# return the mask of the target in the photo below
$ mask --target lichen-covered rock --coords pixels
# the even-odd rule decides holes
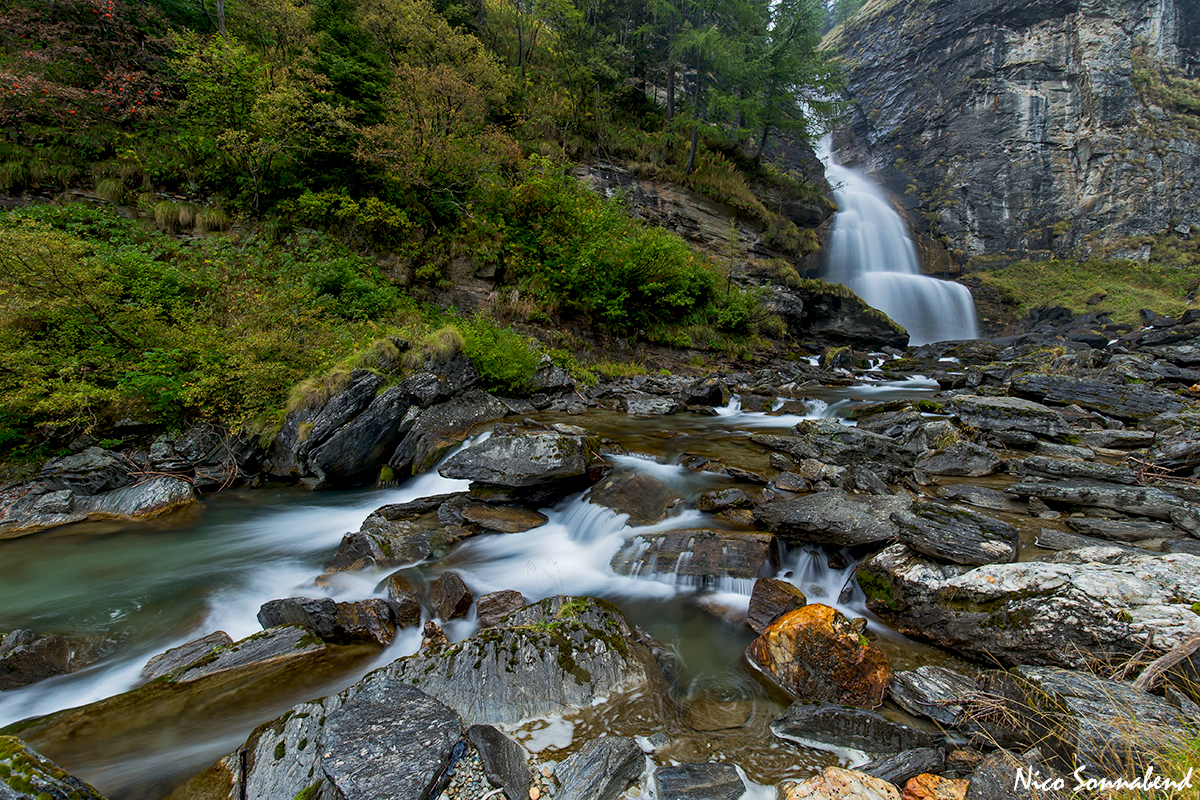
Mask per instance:
[[[506,405],[486,392],[473,390],[425,409],[417,414],[411,426],[388,461],[389,465],[402,474],[420,474],[434,467],[439,459],[454,446],[459,444],[483,424],[501,419],[509,413]]]
[[[750,663],[794,697],[810,702],[830,702],[872,709],[880,704],[893,677],[886,654],[868,643],[862,633],[865,621],[852,621],[833,608],[820,604],[811,604],[778,617],[748,648],[746,654]]]
[[[750,440],[765,447],[786,453],[796,459],[813,459],[819,462],[844,466],[866,462],[876,462],[911,468],[918,454],[916,447],[883,435],[866,430],[844,425],[833,419],[818,419],[800,423],[796,426],[795,435],[753,434]]]
[[[911,506],[911,500],[903,496],[851,495],[839,489],[770,502],[755,510],[755,520],[790,544],[816,543],[850,546],[881,543],[897,537],[897,528],[890,516]]]
[[[90,447],[80,453],[59,457],[46,462],[38,476],[41,482],[51,491],[69,489],[79,496],[89,496],[120,488],[134,482],[133,472],[137,470],[136,465],[119,454],[99,447]]]
[[[1140,385],[1061,375],[1027,374],[1015,377],[1010,384],[1013,393],[1040,401],[1069,405],[1076,405],[1099,412],[1107,416],[1128,420],[1139,420],[1165,413],[1178,413],[1192,404],[1177,396]]]
[[[409,682],[454,708],[469,723],[503,725],[589,706],[602,698],[641,693],[648,720],[659,719],[663,676],[647,646],[641,642],[619,611],[605,601],[557,596],[510,613],[496,626],[482,630],[462,642],[426,649],[413,656],[401,659],[383,669],[397,680]],[[629,720],[636,721],[637,713],[631,707]]]
[[[398,566],[415,563],[446,552],[450,546],[469,532],[461,528],[451,530],[425,515],[413,517],[403,513],[393,513],[384,507],[369,515],[363,523],[359,531],[345,534],[337,552],[326,567],[327,572],[358,570],[374,567]]]
[[[0,736],[0,800],[105,800],[94,787],[69,773],[31,748],[19,739],[11,736]]]
[[[957,565],[938,565],[901,544],[890,546],[859,564],[855,578],[868,597],[868,605],[900,631],[985,661],[996,660],[1003,664],[1053,665],[1074,668],[1095,657],[1131,655],[1141,649],[1153,631],[1155,647],[1170,649],[1200,632],[1200,617],[1191,611],[1190,603],[1200,602],[1200,558],[1186,554],[1138,555],[1113,549],[1091,548],[1059,553],[1043,561],[988,565],[971,569]]]
[[[208,656],[219,650],[230,646],[234,643],[225,631],[217,631],[164,652],[151,658],[142,670],[140,677],[148,681],[168,674]]]
[[[827,767],[819,774],[804,781],[784,781],[778,786],[777,800],[900,800],[900,793],[892,784],[864,773],[837,767]]]
[[[900,800],[965,800],[969,784],[969,780],[948,778],[933,774],[925,773],[912,778],[905,783]]]

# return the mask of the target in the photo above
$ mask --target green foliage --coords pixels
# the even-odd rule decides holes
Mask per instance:
[[[501,328],[486,317],[477,316],[457,324],[463,335],[463,351],[480,373],[484,387],[491,391],[521,394],[526,390],[538,367],[540,356],[539,350],[533,342],[511,330]]]

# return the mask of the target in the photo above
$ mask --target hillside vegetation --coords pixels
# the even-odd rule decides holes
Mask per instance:
[[[745,350],[778,326],[718,266],[674,236],[632,220],[620,200],[593,195],[567,176],[572,162],[609,159],[678,181],[771,226],[781,247],[804,240],[793,223],[774,216],[748,189],[754,182],[803,196],[814,192],[763,157],[778,136],[802,137],[836,109],[820,99],[836,88],[836,76],[815,49],[824,10],[809,0],[635,3],[512,0],[452,4],[443,0],[233,0],[223,3],[159,0],[148,5],[112,0],[2,0],[0,18],[0,194],[39,201],[0,214],[0,457],[43,455],[82,433],[101,433],[120,419],[174,426],[201,417],[271,428],[295,383],[351,362],[369,366],[382,341],[417,341],[449,325],[461,330],[481,362],[501,347],[519,369],[496,370],[493,384],[516,391],[534,367],[537,346],[503,326],[528,323],[689,347]],[[476,320],[428,305],[452,284],[451,265],[464,263],[496,285],[488,319]]]

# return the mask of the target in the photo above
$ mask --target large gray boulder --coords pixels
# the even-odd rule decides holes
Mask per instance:
[[[1112,509],[1123,513],[1171,521],[1182,514],[1195,513],[1195,507],[1171,493],[1155,487],[1134,486],[1079,479],[1058,479],[1052,480],[1030,477],[1009,486],[1004,490],[1009,494],[1024,497],[1035,497],[1048,501],[1080,506]]]
[[[509,413],[507,405],[484,391],[473,390],[421,411],[388,461],[389,465],[402,473],[420,474],[432,468],[449,449],[461,443],[482,424],[501,419]]]
[[[586,476],[591,459],[586,437],[552,432],[538,432],[509,435],[494,435],[485,441],[455,454],[439,468],[439,474],[446,478],[463,479],[512,488],[526,487]]]
[[[902,496],[852,495],[838,489],[766,503],[754,511],[755,520],[789,544],[819,543],[841,546],[852,546],[881,543],[897,537],[897,525],[890,519],[894,513],[908,509],[912,501]]]
[[[137,471],[136,465],[119,454],[99,447],[90,447],[79,453],[52,459],[44,465],[39,474],[39,479],[50,491],[70,489],[78,496],[89,496],[126,486],[134,481],[133,472]]]
[[[0,539],[13,538],[72,523],[100,520],[134,522],[155,518],[195,503],[196,499],[192,484],[181,478],[163,475],[137,483],[90,495],[79,495],[69,488],[46,492],[41,484],[24,484],[0,493]]]
[[[510,725],[525,720],[586,708],[602,700],[639,694],[651,718],[658,718],[663,677],[650,651],[616,608],[601,600],[555,596],[511,613],[494,626],[480,631],[462,642],[428,648],[385,667],[382,671],[396,680],[411,683],[455,709],[468,724]]]
[[[1019,398],[960,395],[951,398],[945,406],[946,411],[958,417],[963,423],[983,431],[1016,431],[1051,438],[1070,433],[1072,429],[1060,412],[1035,402]]]
[[[1048,665],[1076,668],[1095,658],[1130,656],[1142,648],[1153,634],[1155,647],[1168,650],[1200,632],[1200,617],[1191,610],[1191,603],[1200,602],[1200,557],[1185,554],[1139,555],[1106,548],[1089,548],[1058,553],[1044,561],[995,564],[973,568],[935,563],[900,543],[888,547],[861,563],[855,577],[868,598],[868,605],[900,631],[978,659],[1010,665]]]
[[[794,435],[752,434],[751,441],[773,450],[783,452],[797,459],[812,459],[824,463],[846,466],[868,462],[878,462],[900,467],[911,467],[920,451],[904,442],[867,430],[845,425],[834,419],[819,419],[800,423],[796,426]]]
[[[406,429],[410,407],[407,396],[397,387],[392,387],[375,396],[361,413],[330,434],[320,443],[309,449],[307,460],[308,469],[322,481],[335,484],[374,478],[373,472]]]
[[[69,672],[76,667],[76,649],[73,643],[61,636],[40,634],[28,629],[17,629],[6,634],[0,642],[0,692],[28,685],[52,676]]]

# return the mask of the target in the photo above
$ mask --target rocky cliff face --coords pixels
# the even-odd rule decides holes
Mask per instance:
[[[842,161],[864,162],[908,207],[913,224],[960,255],[1063,253],[1172,229],[1200,228],[1200,117],[1161,91],[1200,66],[1200,0],[874,0],[844,29],[835,30],[825,42],[845,57],[853,124],[834,141]]]

